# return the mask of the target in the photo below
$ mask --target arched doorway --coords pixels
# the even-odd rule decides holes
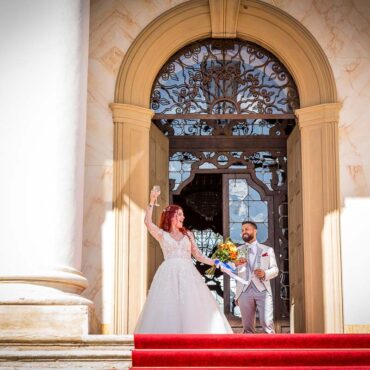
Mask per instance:
[[[295,270],[291,272],[291,320],[293,331],[322,332],[341,332],[343,327],[339,219],[338,131],[337,127],[340,104],[336,103],[336,93],[334,80],[327,58],[316,41],[301,24],[282,11],[266,3],[254,0],[209,2],[205,0],[184,2],[163,14],[150,24],[137,38],[124,58],[117,80],[115,102],[111,105],[115,127],[114,174],[114,209],[116,218],[113,319],[111,333],[132,332],[144,301],[148,287],[148,255],[146,231],[142,223],[152,173],[162,173],[161,178],[165,177],[164,168],[150,169],[151,161],[156,156],[166,156],[166,144],[158,142],[154,147],[150,145],[160,130],[151,130],[151,122],[154,112],[150,107],[151,89],[156,76],[171,55],[186,45],[212,36],[242,39],[262,46],[278,57],[293,77],[298,87],[301,108],[295,111],[297,124],[289,139],[288,154],[296,160],[288,162],[293,166],[287,173],[294,174],[289,183],[288,199],[289,209],[295,216],[289,218],[295,222],[290,226],[289,249],[297,262]],[[227,10],[230,5],[231,13]]]
[[[151,107],[155,112],[153,122],[169,140],[169,200],[182,206],[186,213],[185,225],[192,230],[203,253],[211,255],[220,240],[229,237],[236,243],[241,243],[241,223],[246,220],[254,221],[258,226],[258,241],[274,248],[280,272],[279,277],[273,281],[275,309],[275,322],[278,332],[289,332],[289,279],[288,256],[287,174],[287,138],[295,126],[294,110],[299,108],[298,92],[293,79],[279,60],[265,49],[253,43],[237,39],[206,39],[183,48],[170,58],[160,71],[153,85]],[[236,331],[241,331],[240,312],[234,301],[235,282],[226,275],[218,274],[213,278],[203,276]],[[203,275],[207,267],[197,263],[197,268]]]

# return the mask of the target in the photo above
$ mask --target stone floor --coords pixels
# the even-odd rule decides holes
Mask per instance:
[[[76,338],[7,338],[0,338],[0,369],[66,369],[77,369],[81,370],[94,369],[113,369],[117,370],[126,369],[131,366],[131,350],[134,348],[132,335],[117,336],[111,335],[89,335]]]

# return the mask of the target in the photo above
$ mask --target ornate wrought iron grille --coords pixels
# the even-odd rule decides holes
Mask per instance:
[[[253,43],[239,40],[208,39],[190,45],[182,49],[172,57],[159,73],[153,88],[151,100],[151,108],[158,114],[249,114],[253,113],[264,114],[278,114],[291,113],[300,105],[296,86],[291,76],[282,63],[273,55],[263,48]]]
[[[204,119],[196,118],[183,119],[181,117],[174,119],[163,118],[154,120],[156,124],[166,136],[252,136],[287,136],[291,131],[295,123],[290,120],[270,119]]]
[[[174,193],[178,195],[180,183],[182,187],[193,179],[195,172],[202,170],[229,169],[242,170],[246,173],[251,173],[255,181],[266,188],[267,192],[284,190],[285,186],[286,172],[286,155],[280,151],[270,152],[255,152],[249,153],[246,151],[225,152],[194,151],[190,152],[176,152],[170,155],[169,172],[169,177],[171,180],[171,185],[170,190]]]

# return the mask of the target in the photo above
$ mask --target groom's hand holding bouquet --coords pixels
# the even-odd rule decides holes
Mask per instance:
[[[229,269],[230,271],[235,272],[235,267],[246,262],[244,255],[240,255],[237,247],[230,238],[226,238],[225,242],[219,244],[215,252],[211,258],[215,260],[215,265],[205,271],[206,274],[213,276],[216,268],[217,267]]]
[[[247,251],[246,249],[242,247],[243,248],[238,249],[238,258],[236,262],[235,263],[236,266],[239,266],[248,262],[247,257]]]

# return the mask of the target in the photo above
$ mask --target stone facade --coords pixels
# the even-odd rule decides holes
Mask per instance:
[[[229,1],[230,8],[219,7],[222,0],[121,0],[63,1],[53,6],[43,0],[37,0],[32,5],[33,19],[28,16],[30,9],[19,1],[12,2],[12,6],[1,5],[0,39],[7,57],[3,59],[1,100],[4,104],[0,143],[0,163],[7,177],[0,184],[1,205],[0,220],[4,245],[0,253],[0,321],[10,323],[3,332],[10,337],[17,334],[17,325],[23,328],[18,334],[27,336],[38,326],[40,333],[79,336],[89,333],[114,333],[116,286],[129,286],[124,276],[116,275],[117,214],[113,209],[115,178],[115,142],[118,130],[113,123],[111,103],[128,103],[120,95],[124,89],[119,90],[122,68],[135,44],[153,22],[170,22],[165,13],[187,5],[203,8],[201,28],[217,37],[239,37],[237,23],[248,17],[248,7],[256,7],[279,17],[286,16],[301,27],[322,52],[335,85],[336,95],[326,101],[309,101],[320,94],[306,94],[303,108],[326,103],[340,104],[340,109],[335,131],[326,136],[327,140],[337,140],[338,170],[339,207],[333,212],[326,212],[324,229],[315,232],[320,244],[334,248],[313,249],[330,269],[331,275],[324,271],[322,282],[324,293],[323,307],[329,312],[334,302],[343,302],[343,313],[338,313],[345,332],[370,332],[370,295],[364,294],[363,287],[370,284],[366,263],[370,256],[367,216],[370,211],[370,158],[368,154],[369,133],[370,43],[370,3],[366,0],[264,0]],[[314,56],[302,53],[293,58],[282,48],[273,52],[291,69],[298,60],[314,60]],[[138,311],[145,295],[145,267],[137,265],[140,288],[133,306]],[[177,40],[169,27],[162,42],[170,56],[181,46],[166,45],[166,39]],[[131,112],[143,108],[149,118],[148,105],[131,97]],[[143,192],[132,220],[140,221],[145,197]],[[325,289],[334,284],[340,288],[339,296],[325,295]],[[330,240],[334,229],[340,216],[340,240]],[[219,9],[226,9],[224,26],[220,26]],[[266,37],[260,41],[266,49],[273,46]],[[137,237],[142,245],[146,241],[139,227]],[[34,319],[22,324],[23,314],[30,314]],[[126,322],[123,326],[129,332],[134,324]],[[138,252],[138,261],[145,262],[145,255]],[[333,277],[337,270],[340,275],[337,282]],[[180,34],[186,31],[173,24]],[[294,77],[300,82],[299,70]],[[54,332],[48,325],[55,322]],[[317,84],[317,90],[324,89],[323,85]],[[152,81],[143,81],[149,87]]]
[[[367,89],[370,82],[369,54],[370,36],[369,31],[370,13],[369,2],[360,0],[348,1],[329,0],[321,2],[307,0],[299,2],[286,0],[278,1],[271,0],[266,3],[286,12],[299,22],[314,36],[326,55],[334,75],[337,91],[337,99],[342,105],[339,122],[339,155],[341,218],[341,236],[344,308],[344,323],[347,330],[354,330],[353,325],[358,325],[357,330],[366,330],[370,318],[361,307],[362,303],[368,308],[370,304],[360,291],[352,288],[359,281],[368,281],[365,263],[370,251],[363,247],[369,243],[365,225],[360,219],[370,210],[367,199],[370,193],[369,182],[370,171],[367,153],[367,143],[370,138],[367,129],[369,96]],[[85,171],[87,180],[85,184],[84,245],[83,270],[91,285],[85,292],[86,297],[94,301],[99,322],[105,325],[111,323],[112,285],[113,276],[102,278],[102,271],[109,271],[113,263],[112,246],[112,235],[114,227],[114,219],[111,208],[112,175],[113,171],[113,127],[109,105],[114,99],[114,91],[120,66],[132,42],[149,23],[166,11],[184,2],[178,1],[154,1],[149,3],[144,1],[92,1],[91,6],[87,138]],[[356,278],[351,272],[353,268],[357,270]],[[103,263],[97,256],[106,256]],[[352,302],[363,302],[356,306]],[[356,255],[365,257],[359,259]]]

